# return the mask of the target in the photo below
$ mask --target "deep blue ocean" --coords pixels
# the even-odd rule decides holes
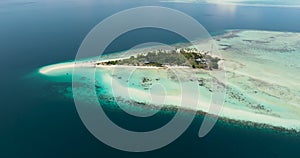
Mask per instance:
[[[145,153],[132,153],[120,151],[105,145],[92,136],[82,123],[77,113],[73,100],[68,98],[57,92],[60,87],[72,86],[68,83],[61,83],[57,85],[40,77],[33,77],[38,68],[50,64],[73,60],[82,41],[88,32],[97,24],[105,18],[122,10],[134,7],[149,5],[155,5],[168,7],[179,10],[195,18],[213,35],[219,34],[228,29],[247,29],[300,32],[300,9],[296,8],[232,6],[220,6],[209,4],[183,4],[152,2],[141,0],[120,0],[86,1],[82,0],[57,1],[30,1],[2,0],[0,4],[0,99],[0,158],[17,158],[26,157],[30,158],[77,157],[186,157],[282,157],[290,158],[295,157],[300,157],[300,137],[295,135],[266,129],[262,129],[236,124],[229,124],[219,121],[209,135],[204,138],[198,138],[198,131],[202,120],[201,116],[197,117],[189,128],[181,137],[171,144],[161,149]],[[128,49],[138,43],[145,42],[163,42],[169,44],[181,42],[180,38],[166,32],[151,30],[138,30],[129,35],[120,37],[118,44],[112,44],[106,52],[109,53]],[[147,128],[152,125],[169,120],[172,114],[160,115],[146,124],[126,119],[123,113],[118,109],[106,111],[116,122],[134,126],[139,123],[139,127]]]

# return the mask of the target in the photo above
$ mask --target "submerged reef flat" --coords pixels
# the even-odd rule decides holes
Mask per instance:
[[[107,96],[113,96],[121,102],[131,103],[134,105],[149,107],[173,106],[183,108],[189,110],[195,110],[199,113],[208,113],[211,101],[212,94],[217,91],[221,91],[226,88],[224,106],[220,114],[221,118],[255,125],[259,124],[268,127],[276,127],[276,129],[282,129],[293,130],[300,132],[300,63],[300,33],[277,32],[246,30],[233,30],[214,38],[219,46],[219,51],[221,55],[218,69],[197,69],[189,67],[179,66],[173,65],[168,67],[140,65],[135,66],[131,65],[119,65],[111,64],[111,61],[120,61],[130,58],[131,54],[125,59],[120,52],[121,59],[116,53],[111,57],[102,58],[97,60],[88,60],[75,65],[82,67],[88,71],[95,71],[95,86],[99,100],[106,100],[110,101],[115,100]],[[62,78],[72,74],[73,62],[67,62],[44,67],[39,70],[39,74],[55,78]],[[87,101],[92,92],[83,88],[92,82],[87,78],[79,75],[80,79],[77,88],[82,90],[76,91]],[[211,73],[220,71],[226,71],[226,81]],[[188,102],[197,99],[198,106]],[[217,80],[217,86],[212,86],[212,80]],[[181,100],[184,95],[187,102],[182,103]],[[100,61],[107,64],[99,64]],[[131,57],[135,60],[139,59]]]

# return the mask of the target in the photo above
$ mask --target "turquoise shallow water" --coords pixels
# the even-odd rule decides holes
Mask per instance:
[[[178,156],[191,155],[189,156],[204,155],[209,155],[213,157],[218,157],[220,153],[228,153],[233,154],[238,157],[242,156],[247,157],[258,156],[284,156],[289,155],[293,156],[297,155],[297,145],[300,140],[297,135],[293,135],[279,131],[249,126],[237,123],[227,123],[220,120],[208,136],[201,139],[197,137],[198,131],[203,118],[201,115],[195,118],[191,126],[178,140],[166,147],[157,151],[146,153],[135,154],[131,153],[126,153],[112,149],[99,142],[88,133],[78,117],[75,115],[76,111],[72,105],[72,99],[70,99],[70,84],[63,82],[50,82],[46,83],[42,82],[39,83],[35,82],[36,85],[48,85],[47,89],[52,92],[51,98],[57,98],[55,102],[51,101],[48,95],[38,100],[42,103],[48,102],[47,106],[33,110],[37,113],[34,117],[42,119],[42,121],[37,127],[33,126],[28,126],[24,128],[25,132],[34,129],[39,129],[40,134],[34,138],[38,139],[42,139],[44,135],[53,136],[52,139],[60,139],[69,140],[64,143],[59,141],[61,143],[53,142],[57,145],[60,144],[63,146],[52,146],[52,150],[62,148],[67,156],[76,156],[78,154],[114,156],[121,154],[130,157],[138,156],[151,157],[154,155],[171,155],[175,154]],[[133,130],[140,131],[145,131],[157,128],[166,123],[172,118],[174,113],[171,111],[162,111],[153,117],[146,119],[138,119],[127,115],[111,101],[106,98],[102,103],[106,113],[116,123],[122,127]],[[45,155],[36,150],[31,155]],[[64,144],[68,144],[73,141],[77,144],[70,146],[64,146]],[[49,113],[49,109],[54,107],[59,109]],[[46,110],[50,115],[41,116]],[[137,111],[136,106],[127,105]],[[40,147],[39,150],[42,151],[47,150],[46,148]],[[187,154],[177,150],[182,150],[189,151]],[[21,121],[28,124],[29,119]],[[23,150],[31,147],[22,146]],[[83,147],[80,145],[88,145],[88,148]],[[282,153],[282,151],[290,151],[287,153]],[[56,123],[48,124],[55,120]],[[66,131],[66,126],[71,129]],[[274,151],[277,147],[280,151]],[[235,151],[239,148],[239,152]],[[66,111],[72,111],[71,113]],[[86,153],[80,153],[84,151]]]

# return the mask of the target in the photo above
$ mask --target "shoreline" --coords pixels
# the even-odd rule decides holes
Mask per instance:
[[[292,128],[288,128],[277,126],[272,125],[264,123],[260,123],[251,121],[243,120],[238,120],[222,116],[218,116],[218,121],[221,121],[222,124],[230,124],[234,126],[241,126],[249,128],[257,129],[262,130],[269,130],[273,131],[280,132],[287,135],[293,135],[300,136],[300,130],[299,130]],[[196,113],[195,117],[203,117],[208,113],[204,111],[180,107],[172,105],[166,105],[162,107],[158,105],[148,104],[131,100],[126,100],[123,98],[117,97],[117,100],[126,103],[130,103],[129,107],[140,108],[146,110],[160,110],[164,112],[175,112],[175,114],[179,108],[183,113],[181,114],[185,114],[189,115],[191,113],[197,112]],[[106,99],[112,97],[103,97]]]

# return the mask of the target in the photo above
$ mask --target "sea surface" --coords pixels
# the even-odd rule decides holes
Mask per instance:
[[[50,64],[73,60],[82,41],[88,32],[103,19],[119,11],[137,6],[152,5],[164,6],[179,10],[195,18],[213,35],[218,35],[229,29],[244,29],[295,32],[300,32],[300,9],[296,8],[264,7],[226,6],[211,4],[185,4],[153,2],[132,0],[120,1],[45,1],[6,1],[0,1],[0,70],[1,76],[0,83],[1,87],[0,94],[1,99],[0,110],[0,157],[6,158],[15,157],[110,157],[114,156],[123,157],[247,157],[299,157],[300,136],[283,132],[246,126],[239,124],[231,124],[219,121],[209,135],[204,138],[198,138],[198,131],[203,117],[198,116],[187,131],[178,140],[163,148],[149,153],[130,153],[117,150],[107,146],[93,137],[83,125],[77,113],[73,100],[58,90],[71,86],[69,82],[56,84],[46,77],[35,77],[37,69]],[[141,42],[163,42],[167,44],[182,42],[182,39],[166,31],[151,29],[141,29],[121,37],[107,49],[105,53],[111,53],[128,49]],[[133,129],[138,123],[141,131],[154,128],[169,121],[173,116],[172,112],[160,114],[145,123],[134,118],[128,118],[119,108],[108,108],[105,112],[117,123]]]

